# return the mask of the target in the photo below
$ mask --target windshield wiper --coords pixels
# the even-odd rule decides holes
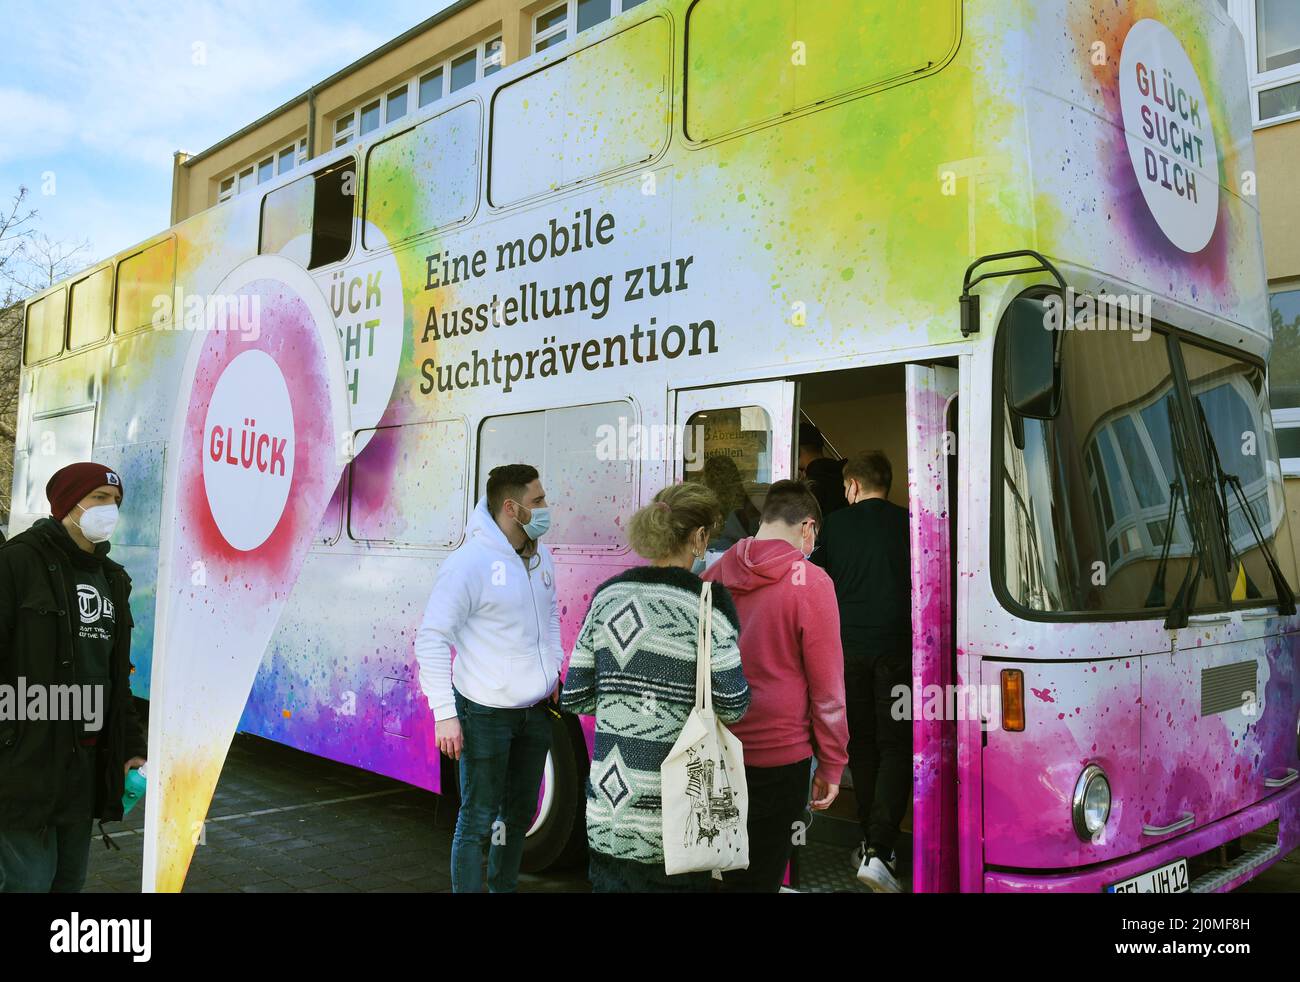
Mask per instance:
[[[1291,615],[1297,613],[1294,594],[1282,573],[1267,543],[1261,527],[1246,496],[1238,475],[1225,473],[1217,446],[1208,424],[1202,402],[1193,396],[1200,431],[1214,468],[1217,492],[1215,499],[1219,509],[1219,522],[1227,553],[1237,564],[1245,580],[1248,599],[1262,599],[1262,595],[1251,578],[1241,557],[1234,549],[1229,519],[1226,489],[1231,486],[1254,538],[1264,558],[1274,584],[1280,614]]]
[[[1188,482],[1188,499],[1184,501],[1195,559],[1195,564],[1189,559],[1186,572],[1166,616],[1164,627],[1168,629],[1178,629],[1188,626],[1190,611],[1194,605],[1202,572],[1205,567],[1206,532],[1208,516],[1204,515],[1203,493],[1198,493],[1205,482],[1194,467],[1189,466],[1189,454],[1186,434],[1180,417],[1171,404],[1167,404],[1172,453],[1183,478]],[[1166,539],[1172,534],[1172,524],[1166,532]],[[1163,597],[1163,578],[1160,587]],[[1175,480],[1174,485],[1180,487],[1179,482]],[[1163,577],[1163,570],[1157,573]]]
[[[1184,508],[1181,482],[1176,480],[1169,484],[1170,502],[1160,556],[1155,575],[1144,606],[1148,608],[1162,608],[1166,606],[1166,581],[1167,565],[1180,503]]]

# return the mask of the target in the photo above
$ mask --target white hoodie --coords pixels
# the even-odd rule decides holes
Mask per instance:
[[[486,497],[480,499],[470,520],[465,542],[440,565],[415,643],[421,685],[437,721],[456,717],[453,687],[471,701],[494,708],[519,708],[533,705],[551,693],[557,683],[563,659],[554,568],[549,550],[539,542],[530,572],[489,513]],[[453,644],[457,652],[453,663],[451,652]]]

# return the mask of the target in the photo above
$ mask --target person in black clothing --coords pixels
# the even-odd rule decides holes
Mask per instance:
[[[843,486],[843,473],[844,461],[822,457],[810,461],[806,468],[806,479],[811,485],[812,492],[818,502],[823,517],[848,506]]]
[[[912,771],[911,721],[894,717],[897,687],[911,685],[911,582],[908,510],[886,500],[893,477],[888,457],[878,451],[870,451],[846,460],[842,482],[848,506],[826,517],[819,546],[810,558],[830,575],[836,589],[845,662],[846,713],[849,731],[848,753],[863,841],[854,857],[859,879],[878,892],[900,892],[894,848],[911,791]]]
[[[54,474],[45,488],[52,515],[0,545],[0,691],[25,695],[26,713],[7,712],[0,696],[0,892],[79,892],[85,884],[93,821],[120,821],[126,773],[144,764],[147,743],[130,694],[130,577],[107,554],[123,491],[120,475],[103,465],[87,462],[66,466]],[[32,712],[32,695],[45,692],[46,713]]]

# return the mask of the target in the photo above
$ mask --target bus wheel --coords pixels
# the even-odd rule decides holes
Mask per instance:
[[[537,814],[526,838],[521,867],[524,872],[538,872],[574,864],[584,853],[586,845],[585,812],[586,747],[575,719],[567,716],[563,719],[552,719],[552,748],[547,758]]]

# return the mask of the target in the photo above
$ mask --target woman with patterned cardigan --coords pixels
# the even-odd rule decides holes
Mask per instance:
[[[587,791],[586,823],[590,856],[589,875],[595,892],[707,892],[711,880],[708,872],[667,876],[663,867],[660,766],[676,741],[695,702],[696,650],[704,553],[723,516],[715,494],[700,483],[669,486],[632,517],[628,527],[629,545],[650,564],[623,572],[598,587],[576,642],[563,686],[561,707],[569,712],[596,716],[595,740]],[[750,690],[742,672],[738,645],[740,626],[732,599],[724,587],[713,584],[711,685],[715,714],[725,725],[739,720],[749,706]]]

